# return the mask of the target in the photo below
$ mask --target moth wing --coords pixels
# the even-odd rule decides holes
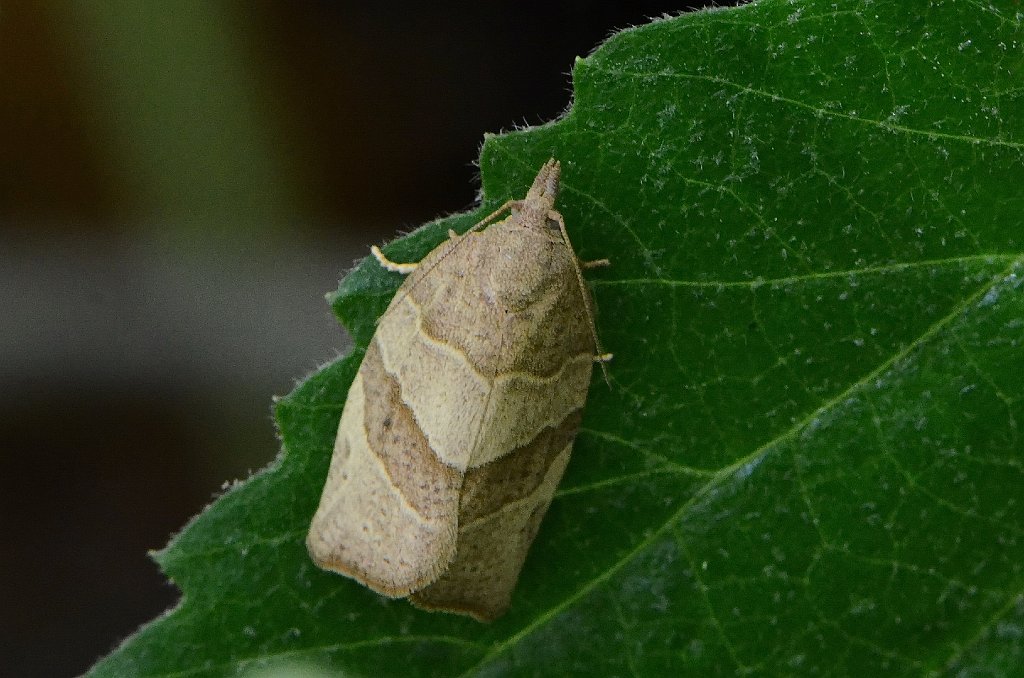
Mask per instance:
[[[463,474],[440,462],[432,453],[426,439],[400,395],[399,383],[383,366],[378,336],[374,338],[351,387],[339,426],[327,482],[307,539],[308,550],[318,566],[353,578],[385,596],[401,597],[435,580],[448,566],[455,552],[458,493]]]
[[[504,224],[443,244],[426,257],[401,288],[380,323],[346,401],[327,483],[307,541],[311,555],[320,566],[353,577],[384,595],[407,596],[420,607],[463,613],[488,621],[505,612],[528,551],[567,464],[590,379],[594,349],[580,295],[564,245],[533,234],[517,234],[510,249]]]
[[[532,251],[518,252],[507,260],[514,262],[538,262],[543,268],[529,303],[499,309],[505,350],[490,353],[504,363],[494,366],[493,385],[484,399],[488,405],[468,462],[461,491],[456,555],[438,581],[410,595],[411,602],[422,608],[467,614],[485,622],[505,613],[525,559],[569,460],[573,441],[580,423],[592,372],[594,348],[579,287],[571,271],[570,253],[556,249],[553,253],[541,239]],[[491,298],[513,297],[532,273],[517,269],[504,290],[502,276],[494,274],[502,259],[493,256],[486,288]],[[519,242],[526,245],[533,241],[521,237]],[[487,364],[478,368],[488,373]]]
[[[526,446],[504,457],[472,470],[467,474],[459,527],[457,552],[453,561],[437,581],[411,595],[410,599],[417,607],[467,614],[481,621],[493,621],[507,610],[523,564],[569,460],[573,439],[581,417],[577,411],[559,429],[550,429]],[[493,488],[498,488],[497,494],[519,495],[495,506]]]

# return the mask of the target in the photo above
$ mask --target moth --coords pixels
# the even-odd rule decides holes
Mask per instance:
[[[607,260],[581,264],[570,244],[562,215],[555,208],[561,165],[553,159],[541,168],[524,200],[511,200],[461,236],[454,232],[417,264],[394,263],[373,246],[373,254],[386,269],[409,274],[380,320],[344,404],[325,487],[307,537],[307,549],[318,567],[351,577],[386,597],[407,597],[417,607],[469,615],[481,621],[491,621],[506,612],[522,566],[568,462],[585,403],[594,363],[612,358],[601,352],[593,320],[592,301],[580,267],[608,264]]]

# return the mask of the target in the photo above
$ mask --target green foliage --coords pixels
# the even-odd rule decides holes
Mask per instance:
[[[1024,440],[1024,291],[1021,287],[1024,201],[1024,54],[1018,2],[767,0],[739,9],[696,13],[620,33],[574,68],[575,104],[564,120],[487,140],[481,160],[485,202],[479,212],[434,223],[388,248],[394,259],[413,259],[509,197],[519,197],[549,155],[563,160],[562,209],[581,258],[611,257],[613,267],[588,273],[597,299],[599,335],[614,356],[610,387],[596,378],[573,460],[524,570],[510,613],[492,625],[416,610],[311,565],[302,542],[325,475],[336,424],[361,351],[321,369],[276,406],[285,449],[275,465],[220,498],[170,543],[157,560],[184,592],[179,608],[149,625],[94,669],[93,675],[223,675],[283,659],[325,665],[348,675],[644,675],[1009,673],[1024,660]],[[342,282],[332,305],[361,348],[400,279],[365,261]]]

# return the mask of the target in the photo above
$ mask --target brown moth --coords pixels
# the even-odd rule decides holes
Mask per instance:
[[[372,251],[385,268],[410,274],[382,316],[346,400],[323,493],[307,537],[308,552],[319,567],[346,575],[387,597],[406,597],[417,607],[469,615],[481,621],[491,621],[506,612],[524,560],[568,462],[590,384],[593,362],[611,359],[600,352],[592,318],[591,300],[560,214],[554,210],[561,165],[552,159],[542,167],[524,200],[510,202],[462,236],[454,233],[417,264],[390,263],[375,246]],[[483,230],[508,208],[511,215]]]

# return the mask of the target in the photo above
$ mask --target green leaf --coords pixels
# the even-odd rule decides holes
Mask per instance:
[[[417,610],[313,567],[302,544],[327,468],[336,424],[361,351],[321,369],[276,406],[284,450],[275,465],[227,493],[179,534],[156,559],[184,593],[179,608],[150,624],[94,668],[93,675],[223,675],[284,660],[321,664],[349,675],[615,675],[1012,673],[1024,659],[1024,351],[1024,228],[1024,52],[1020,3],[968,1],[765,0],[739,9],[693,13],[618,34],[574,69],[575,104],[563,120],[486,141],[481,160],[485,202],[478,213],[435,222],[388,248],[393,258],[412,261],[509,197],[519,197],[549,155],[563,161],[562,210],[581,258],[611,257],[613,267],[588,274],[595,292],[600,336],[614,356],[611,387],[596,379],[571,466],[529,557],[508,615],[491,625]],[[400,279],[365,261],[344,280],[331,303],[362,348]]]

